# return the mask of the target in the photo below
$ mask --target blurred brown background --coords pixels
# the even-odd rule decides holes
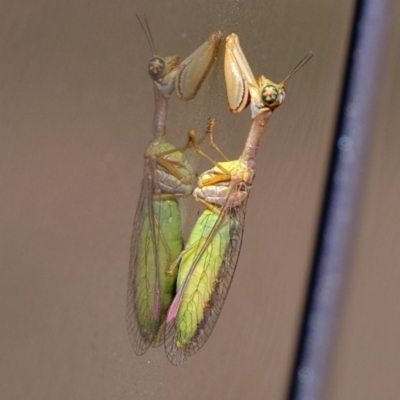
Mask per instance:
[[[339,96],[353,8],[351,1],[323,2],[315,0],[249,1],[91,1],[1,0],[0,5],[0,273],[0,391],[2,399],[262,399],[282,399],[286,393],[314,241]],[[125,326],[126,286],[132,221],[140,187],[144,152],[149,142],[153,108],[152,87],[145,68],[152,55],[134,13],[147,13],[159,53],[186,57],[215,30],[238,33],[253,71],[280,81],[309,49],[314,51],[316,57],[288,84],[285,104],[273,115],[258,155],[257,176],[248,207],[245,236],[237,272],[221,318],[207,345],[183,367],[170,366],[161,348],[137,357],[130,347]],[[400,233],[399,195],[400,191],[399,86],[399,23],[393,27],[386,72],[382,79],[382,92],[376,94],[379,121],[362,212],[363,218],[355,252],[355,260],[347,294],[329,400],[358,399],[398,399],[400,394],[399,239]],[[203,130],[207,117],[218,117],[217,135],[220,146],[234,159],[240,154],[250,123],[250,111],[230,116],[226,104],[220,61],[195,100],[187,104],[172,98],[169,109],[168,134],[170,142],[181,145],[189,128]],[[186,208],[192,219],[200,209],[188,200]]]

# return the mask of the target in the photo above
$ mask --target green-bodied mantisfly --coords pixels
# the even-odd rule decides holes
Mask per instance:
[[[233,278],[239,255],[243,236],[247,202],[255,174],[255,161],[257,150],[269,119],[275,109],[281,105],[285,97],[285,85],[289,78],[295,73],[313,56],[309,52],[281,83],[277,84],[262,76],[256,80],[241,48],[237,34],[231,34],[226,38],[225,61],[225,76],[228,101],[231,112],[240,113],[249,103],[252,115],[252,123],[243,152],[238,160],[217,162],[207,157],[215,166],[199,176],[197,188],[193,192],[194,198],[206,207],[194,227],[184,249],[170,269],[178,273],[176,294],[168,311],[166,322],[165,344],[166,354],[171,363],[178,365],[185,361],[205,344],[211,334],[220,314]],[[198,153],[205,155],[198,147]]]
[[[177,272],[168,275],[166,271],[182,251],[184,245],[182,235],[181,216],[178,202],[179,198],[189,196],[193,190],[194,173],[182,151],[166,141],[166,125],[168,101],[174,90],[179,98],[186,101],[194,98],[215,60],[221,39],[221,33],[217,32],[211,35],[207,41],[181,62],[178,56],[162,57],[157,53],[147,19],[143,22],[137,17],[152,50],[153,56],[148,65],[148,73],[153,82],[155,105],[152,133],[153,139],[145,154],[145,164],[141,190],[134,220],[131,246],[126,317],[128,332],[134,351],[139,355],[143,355],[151,345],[156,346],[163,343],[165,318],[169,307],[176,293],[176,284]]]

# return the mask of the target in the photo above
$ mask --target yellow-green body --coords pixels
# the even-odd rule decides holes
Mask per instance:
[[[158,345],[164,337],[163,325],[168,308],[175,294],[177,269],[170,266],[178,259],[183,247],[181,216],[178,205],[179,198],[189,196],[192,192],[193,171],[180,150],[165,141],[168,105],[168,101],[174,90],[181,100],[188,101],[194,98],[215,60],[222,36],[220,32],[213,33],[209,39],[181,62],[178,56],[162,57],[157,53],[147,19],[142,20],[138,18],[152,50],[153,56],[148,65],[148,72],[153,82],[155,103],[152,133],[153,140],[146,152],[144,174],[141,192],[136,212],[131,243],[126,319],[128,332],[133,348],[138,355],[144,354],[149,347]]]
[[[145,157],[145,167],[141,193],[135,217],[131,246],[130,270],[129,275],[127,309],[127,326],[134,350],[138,355],[143,354],[151,344],[155,346],[160,344],[164,335],[162,327],[169,307],[175,295],[177,273],[177,269],[170,269],[171,265],[179,256],[183,248],[182,225],[178,199],[190,195],[192,188],[193,172],[182,152],[167,142],[162,137],[150,144]]]
[[[179,255],[183,248],[183,243],[181,227],[181,219],[178,201],[174,200],[152,200],[154,217],[152,223],[150,220],[149,208],[143,211],[137,256],[136,287],[136,307],[137,317],[143,334],[147,336],[155,336],[164,319],[169,306],[175,294],[176,279],[177,271],[169,275],[166,272],[168,268]],[[151,223],[156,225],[154,229],[154,238],[152,232]]]
[[[167,328],[166,355],[173,364],[180,364],[202,347],[211,334],[221,312],[234,275],[241,247],[247,201],[252,182],[254,178],[254,170],[240,159],[233,161],[221,162],[199,176],[198,185],[193,194],[195,199],[208,206],[196,223],[181,255],[177,283],[177,293],[170,306],[167,317]]]
[[[177,340],[176,347],[183,347],[191,341],[199,328],[199,324],[203,321],[207,308],[212,307],[212,295],[218,282],[219,272],[224,260],[224,256],[230,242],[231,225],[233,221],[228,218],[219,225],[213,235],[209,243],[207,244],[211,234],[216,227],[219,215],[209,210],[205,210],[198,220],[186,245],[187,252],[182,256],[177,281],[177,291],[183,285],[193,265],[195,266],[183,292],[176,320]]]
[[[253,121],[242,153],[237,161],[216,162],[197,148],[198,153],[203,155],[213,163],[214,167],[199,176],[197,188],[193,192],[194,198],[208,208],[199,219],[181,256],[181,262],[177,280],[177,293],[171,304],[166,320],[167,324],[165,348],[168,359],[175,365],[181,364],[198,351],[206,342],[210,336],[220,314],[231,284],[239,257],[243,234],[247,202],[255,174],[255,161],[257,152],[268,121],[274,110],[281,105],[285,97],[285,83],[312,57],[312,53],[307,54],[287,77],[278,85],[262,76],[256,80],[241,48],[236,34],[231,34],[226,38],[225,59],[224,63],[228,102],[231,111],[237,113],[250,105]],[[214,148],[227,160],[216,144],[210,141]]]

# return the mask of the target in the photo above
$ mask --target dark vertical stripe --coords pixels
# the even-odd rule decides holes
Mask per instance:
[[[357,234],[358,216],[370,150],[370,145],[377,117],[376,110],[381,92],[379,85],[382,74],[388,35],[388,25],[393,14],[392,0],[356,0],[355,5],[354,16],[335,134],[315,250],[304,309],[303,319],[287,398],[297,400],[321,400],[325,398],[332,359],[345,284],[351,264],[354,238]]]

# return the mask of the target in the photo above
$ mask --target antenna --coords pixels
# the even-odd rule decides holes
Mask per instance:
[[[311,51],[309,52],[308,52],[294,68],[289,74],[281,83],[281,85],[285,85],[285,83],[309,61],[313,56],[313,52]]]
[[[153,56],[156,56],[157,54],[157,50],[156,50],[153,38],[151,31],[146,15],[144,15],[144,24],[137,13],[136,16],[145,35],[152,51],[153,52]]]

